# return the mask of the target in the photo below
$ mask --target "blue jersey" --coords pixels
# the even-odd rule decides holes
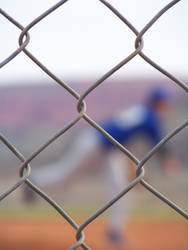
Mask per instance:
[[[162,136],[162,123],[157,114],[152,108],[146,105],[138,105],[131,108],[122,111],[117,114],[111,119],[101,125],[101,127],[120,143],[126,146],[135,136],[139,135],[143,135],[149,138],[152,145],[153,146],[161,140]],[[99,138],[101,145],[105,148],[110,149],[115,145],[109,141],[103,134],[99,134]]]

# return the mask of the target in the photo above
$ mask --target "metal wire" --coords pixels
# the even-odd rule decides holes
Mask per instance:
[[[135,50],[123,60],[106,73],[94,83],[83,93],[79,94],[66,83],[61,80],[36,58],[27,48],[30,40],[29,31],[43,19],[44,19],[58,8],[62,7],[69,0],[60,1],[36,18],[29,24],[25,28],[11,16],[1,9],[0,10],[0,14],[19,29],[21,30],[19,38],[19,48],[14,51],[5,59],[0,63],[0,67],[3,67],[16,57],[20,52],[24,52],[27,57],[29,58],[56,83],[60,85],[78,101],[77,104],[78,115],[63,128],[47,141],[26,159],[1,133],[0,135],[0,139],[19,160],[20,160],[21,164],[19,169],[20,177],[18,181],[3,192],[0,193],[0,200],[4,199],[11,193],[25,183],[59,213],[76,231],[76,238],[77,242],[70,248],[71,250],[76,249],[80,246],[84,249],[90,249],[84,242],[85,237],[83,231],[90,223],[102,214],[117,201],[126,194],[139,183],[140,183],[153,194],[185,218],[188,219],[188,213],[177,205],[171,201],[143,179],[145,170],[144,168],[145,164],[160,148],[163,145],[176,135],[188,125],[188,120],[181,124],[162,139],[151,151],[147,153],[143,159],[139,160],[122,145],[111,136],[90,117],[86,112],[86,107],[85,98],[96,88],[112,75],[136,56],[140,56],[142,59],[171,80],[186,92],[188,92],[188,87],[186,84],[157,64],[151,59],[143,53],[144,44],[143,39],[144,34],[153,26],[158,19],[181,0],[176,0],[172,1],[159,11],[140,32],[113,6],[108,2],[104,0],[97,0],[109,10],[135,34]],[[134,180],[119,193],[97,211],[93,215],[83,222],[81,226],[78,226],[70,216],[66,213],[62,207],[58,205],[55,201],[41,190],[28,179],[30,175],[31,169],[30,162],[56,140],[63,135],[81,119],[84,119],[89,124],[101,133],[116,146],[118,150],[122,151],[137,167]]]

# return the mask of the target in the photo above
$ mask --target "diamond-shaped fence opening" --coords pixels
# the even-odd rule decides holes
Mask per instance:
[[[20,167],[19,172],[20,176],[19,180],[5,191],[1,191],[0,196],[1,200],[6,199],[6,197],[17,189],[24,183],[35,192],[51,206],[75,229],[77,242],[69,249],[76,249],[80,246],[84,249],[90,249],[84,242],[84,235],[83,231],[86,227],[107,210],[115,203],[124,196],[139,183],[153,194],[157,198],[161,200],[186,219],[188,219],[188,215],[185,211],[162,194],[146,181],[144,179],[145,172],[147,171],[147,167],[144,168],[145,164],[151,157],[159,151],[162,146],[172,138],[173,138],[188,125],[188,121],[187,120],[168,134],[156,145],[140,160],[125,147],[109,134],[96,122],[87,114],[87,103],[85,102],[85,98],[107,79],[133,59],[140,56],[145,62],[149,64],[157,71],[164,75],[180,88],[187,92],[188,92],[188,88],[186,84],[173,75],[172,73],[167,71],[161,66],[157,64],[143,52],[144,44],[144,36],[147,32],[158,20],[163,15],[171,8],[177,4],[181,0],[174,0],[165,6],[139,31],[113,6],[108,1],[102,0],[98,0],[102,5],[106,7],[106,11],[113,13],[118,20],[124,24],[126,29],[129,28],[131,32],[135,35],[135,49],[121,61],[107,72],[103,75],[86,90],[82,93],[78,93],[66,83],[63,81],[40,62],[40,59],[36,58],[37,57],[26,48],[30,41],[30,37],[29,33],[35,25],[37,25],[41,20],[45,21],[45,18],[52,13],[58,8],[63,8],[65,3],[69,0],[64,0],[58,2],[35,19],[25,27],[24,27],[11,16],[1,9],[0,12],[3,17],[14,25],[20,30],[19,43],[19,47],[9,55],[0,63],[0,67],[4,67],[20,53],[23,53],[35,64],[56,84],[58,84],[77,100],[77,116],[51,138],[46,141],[41,147],[36,149],[34,153],[29,156],[31,157],[26,158],[19,153],[15,146],[11,143],[2,135],[0,135],[1,140],[20,161]],[[112,197],[104,206],[99,209],[79,226],[74,221],[64,210],[61,206],[60,206],[29,179],[31,167],[29,164],[34,159],[50,145],[54,143],[58,138],[62,137],[76,124],[83,118],[89,125],[102,134],[119,150],[129,158],[136,167],[135,174],[136,177],[119,193]],[[73,158],[75,152],[72,152]]]

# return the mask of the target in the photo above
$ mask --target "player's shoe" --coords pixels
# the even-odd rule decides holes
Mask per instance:
[[[119,250],[119,249],[123,249],[128,250],[130,249],[130,245],[129,241],[126,236],[123,235],[116,230],[109,230],[107,233],[107,238],[108,244],[115,248]]]

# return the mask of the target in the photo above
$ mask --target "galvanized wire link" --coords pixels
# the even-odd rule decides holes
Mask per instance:
[[[151,151],[147,153],[143,159],[139,160],[126,148],[117,141],[93,120],[86,112],[86,107],[85,98],[108,78],[134,58],[134,57],[139,56],[154,68],[172,81],[186,92],[188,92],[188,86],[176,77],[164,69],[143,53],[144,47],[143,37],[148,30],[172,7],[182,0],[176,0],[172,1],[159,11],[140,32],[113,6],[108,2],[104,0],[98,0],[106,7],[135,34],[135,50],[129,55],[102,76],[84,92],[80,94],[78,93],[66,83],[60,79],[54,74],[27,49],[30,40],[29,31],[42,20],[52,13],[58,8],[62,7],[69,0],[61,0],[32,21],[31,23],[24,27],[8,14],[4,10],[0,9],[0,14],[1,14],[21,31],[18,41],[19,41],[19,48],[14,51],[9,55],[0,63],[0,67],[3,67],[16,57],[19,53],[23,52],[29,58],[46,74],[56,83],[63,87],[65,90],[77,100],[77,107],[78,115],[63,128],[53,136],[45,142],[34,152],[26,160],[22,154],[0,133],[0,139],[19,160],[21,163],[19,170],[20,177],[18,181],[5,191],[0,193],[0,200],[4,199],[11,193],[25,183],[58,212],[76,231],[76,243],[70,248],[71,250],[76,249],[80,246],[84,249],[90,249],[84,242],[85,237],[83,231],[86,227],[115,203],[124,196],[139,183],[140,183],[148,190],[185,218],[188,219],[188,213],[171,201],[143,179],[145,170],[144,168],[145,164],[154,154],[158,152],[161,146],[163,145],[176,135],[188,125],[188,121],[186,121],[180,125],[162,139]],[[55,201],[41,190],[28,179],[30,175],[31,169],[30,163],[34,159],[50,145],[56,140],[61,137],[76,124],[81,120],[79,119],[83,119],[89,124],[101,133],[131,160],[137,167],[135,174],[135,179],[118,194],[100,208],[79,226],[71,218]]]
[[[1,68],[8,63],[20,53],[23,49],[24,48],[27,46],[30,40],[30,37],[28,33],[26,33],[25,36],[26,36],[26,40],[25,41],[18,49],[11,53],[11,55],[10,55],[5,59],[1,62],[0,63],[0,68]],[[4,11],[1,8],[0,10],[0,14],[2,14],[5,18],[18,27],[18,28],[22,30],[24,29],[22,25],[21,25],[15,20]]]
[[[31,171],[31,167],[27,164],[25,167],[26,171],[25,170],[26,174],[25,172],[18,181],[8,189],[0,194],[0,200],[2,200],[8,195],[14,191],[16,189],[23,183],[26,181],[29,176]],[[22,155],[17,150],[1,133],[0,135],[0,139],[9,149],[20,161],[24,161],[24,159]]]

